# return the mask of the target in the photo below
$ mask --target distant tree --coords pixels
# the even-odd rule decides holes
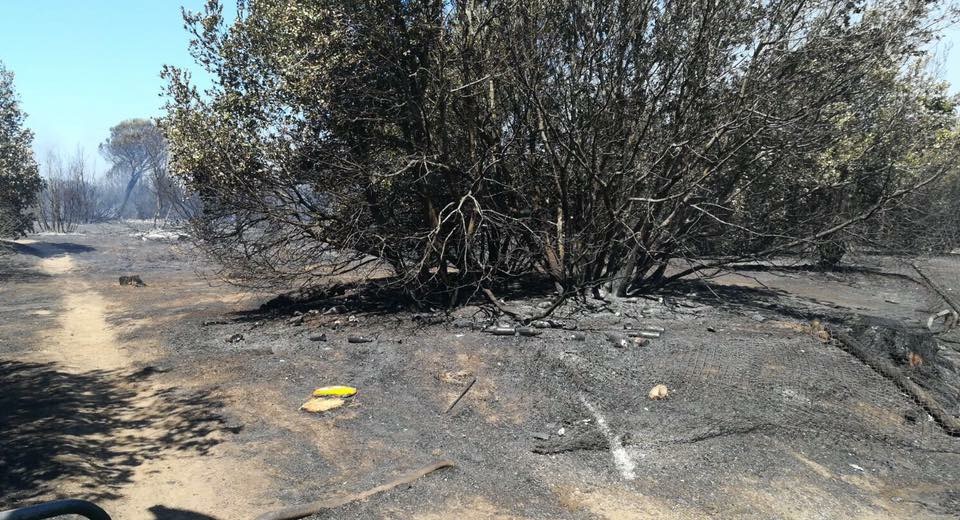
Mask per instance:
[[[31,147],[33,138],[32,132],[23,126],[25,115],[20,109],[13,83],[14,75],[0,63],[0,237],[15,237],[21,235],[32,227],[32,218],[26,211],[33,205],[42,183]]]
[[[123,199],[117,212],[117,217],[122,217],[132,194],[145,175],[165,177],[167,148],[164,137],[153,121],[146,119],[129,119],[121,122],[110,129],[110,136],[99,148],[102,155],[112,163],[110,174],[124,179],[126,183]]]
[[[79,149],[67,160],[51,150],[43,164],[45,182],[36,205],[36,223],[42,230],[63,233],[75,231],[80,224],[106,220],[108,208],[104,206],[101,187],[96,184],[91,177],[83,150]]]

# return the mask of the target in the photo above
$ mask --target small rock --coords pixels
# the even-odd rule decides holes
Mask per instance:
[[[649,399],[654,400],[659,400],[666,399],[669,395],[669,390],[665,385],[661,384],[656,384],[650,391],[648,395]]]
[[[564,427],[562,427],[557,431],[557,435],[562,437],[563,436],[564,436],[566,431]]]
[[[336,306],[332,306],[322,313],[325,315],[338,314],[342,311]]]
[[[300,315],[296,315],[291,318],[287,320],[287,323],[291,325],[300,325],[304,322],[304,317],[301,313]]]
[[[145,287],[146,285],[140,277],[139,275],[132,275],[128,276],[119,276],[119,284],[123,286],[126,285],[131,285],[137,287]]]
[[[531,327],[543,329],[544,328],[550,328],[551,324],[547,321],[543,320],[535,320],[530,323]]]
[[[539,336],[542,332],[536,329],[528,327],[520,327],[515,330],[521,336],[532,337]]]
[[[586,339],[586,335],[580,331],[569,336],[569,339],[576,341],[585,341]]]
[[[312,315],[316,315],[320,314],[320,311],[317,309],[310,309],[309,311],[308,309],[308,314]]]
[[[348,336],[348,343],[366,343],[373,342],[375,339],[363,336]]]
[[[708,327],[705,329],[709,332],[714,333],[718,331],[713,327]]]
[[[242,334],[237,333],[232,335],[225,340],[229,343],[236,343],[242,341],[243,341],[244,337]]]
[[[541,309],[546,309],[552,306],[553,302],[548,301],[544,301],[537,304],[537,307]]]
[[[491,334],[501,336],[512,336],[517,333],[517,329],[510,327],[493,327],[485,330]]]
[[[607,339],[615,346],[619,348],[629,348],[632,344],[630,340],[627,338],[618,334],[610,333],[606,333]]]
[[[531,437],[538,440],[549,440],[549,435],[541,432],[535,432],[531,434]]]
[[[309,336],[308,339],[311,341],[316,341],[323,342],[327,341],[327,337],[325,333],[322,333],[318,334],[314,334]]]
[[[348,323],[356,323],[360,320],[354,315],[350,315],[348,318]]]

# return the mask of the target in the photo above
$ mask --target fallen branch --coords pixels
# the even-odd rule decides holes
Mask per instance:
[[[499,301],[493,292],[487,288],[483,288],[482,291],[493,305],[502,313],[508,315],[519,322],[525,325],[533,321],[542,319],[547,317],[566,300],[566,293],[562,293],[553,301],[551,305],[542,312],[532,317],[526,317],[515,311],[507,307]]]
[[[535,444],[531,450],[534,454],[557,454],[581,450],[594,451],[606,451],[610,449],[610,441],[600,433],[597,429],[593,429],[578,434],[573,433],[560,437],[552,438]]]
[[[448,414],[460,401],[469,391],[472,388],[476,381],[476,378],[473,378],[466,386],[456,399],[451,403],[445,411],[444,414]]]
[[[892,363],[880,357],[870,355],[864,346],[845,332],[833,329],[831,335],[836,338],[841,348],[861,361],[883,376],[889,379],[914,399],[914,401],[930,414],[934,419],[949,435],[960,436],[960,420],[942,407],[930,394],[895,367]]]
[[[255,520],[295,520],[319,513],[325,510],[335,509],[356,501],[362,500],[405,484],[410,484],[420,478],[442,468],[455,466],[454,462],[447,460],[441,460],[420,468],[394,480],[362,492],[340,497],[326,499],[296,506],[292,506],[258,516]]]
[[[944,318],[944,323],[945,331],[948,331],[957,325],[960,320],[960,315],[951,309],[945,309],[930,316],[927,321],[926,326],[931,332],[935,332],[934,327],[935,321],[939,318]]]
[[[678,439],[672,442],[679,444],[691,444],[699,442],[723,437],[741,435],[748,435],[762,431],[768,425],[764,424],[756,424],[752,425],[714,430],[706,433],[697,434],[685,439]]]
[[[911,262],[911,264],[914,269],[920,276],[927,286],[941,297],[952,309],[955,313],[960,314],[960,305],[955,301],[952,298],[949,294],[941,288],[929,277],[925,274],[915,262]]]

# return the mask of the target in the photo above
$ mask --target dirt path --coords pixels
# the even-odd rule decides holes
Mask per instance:
[[[66,291],[63,296],[63,311],[58,320],[58,328],[51,330],[43,343],[44,347],[35,351],[36,361],[52,361],[58,363],[67,371],[78,372],[101,370],[113,371],[130,367],[131,361],[106,322],[107,305],[105,299],[82,280],[69,274],[75,269],[74,260],[69,254],[40,260],[39,267],[40,271],[58,279]]]
[[[76,237],[40,236],[0,262],[0,507],[73,496],[94,500],[120,519],[177,520],[244,519],[275,508],[368,489],[439,458],[453,459],[458,465],[399,489],[342,507],[329,518],[610,518],[955,518],[960,506],[957,472],[960,448],[937,431],[897,388],[843,351],[826,344],[810,332],[809,313],[830,317],[855,311],[906,320],[925,319],[926,294],[919,285],[897,277],[851,273],[756,272],[758,288],[694,285],[661,301],[621,301],[619,311],[566,310],[557,317],[574,321],[586,339],[573,342],[568,331],[547,329],[538,337],[498,337],[455,323],[426,326],[407,312],[382,312],[374,294],[337,295],[299,307],[272,307],[267,295],[247,295],[194,275],[203,264],[181,245],[140,240],[124,226],[94,226]],[[361,389],[348,405],[328,414],[312,415],[297,410],[314,387],[345,383]],[[667,330],[642,349],[617,349],[604,336],[645,322]],[[442,413],[466,382],[447,377],[462,373],[478,381],[452,412]],[[652,385],[662,383],[670,387],[671,399],[653,402],[646,398]],[[117,275],[141,274],[147,287],[118,286]],[[453,317],[472,322],[484,315],[466,307]],[[546,455],[533,450],[543,443],[571,449]],[[956,278],[960,263],[941,266],[939,276]],[[377,338],[363,345],[348,341],[351,334]],[[578,367],[574,378],[558,359],[568,359]],[[535,300],[511,302],[533,310]]]
[[[193,431],[187,425],[186,430],[198,437],[178,439],[180,446],[198,442],[211,448],[202,452],[182,449],[170,442],[170,435],[189,422],[191,418],[157,417],[155,411],[169,405],[163,402],[173,389],[166,380],[164,384],[128,380],[138,367],[149,363],[154,345],[124,344],[108,320],[110,310],[120,312],[117,302],[108,302],[77,269],[77,263],[70,254],[41,259],[37,267],[62,290],[62,312],[57,318],[55,327],[42,333],[43,340],[29,357],[31,362],[55,364],[61,372],[73,374],[101,374],[133,394],[130,404],[114,419],[121,424],[137,426],[119,429],[99,441],[109,446],[112,460],[120,454],[139,461],[112,498],[99,503],[117,519],[152,519],[159,520],[220,518],[225,519],[246,518],[266,507],[261,497],[269,485],[262,467],[233,453],[228,445],[222,443],[225,434],[218,431]],[[88,483],[67,478],[59,488],[58,498],[85,496]],[[80,461],[95,465],[98,461]]]

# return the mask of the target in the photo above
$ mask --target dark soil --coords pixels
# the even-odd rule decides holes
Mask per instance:
[[[248,293],[195,276],[206,270],[182,241],[142,241],[121,225],[85,228],[85,235],[37,237],[29,250],[71,255],[78,266],[73,273],[112,303],[108,321],[134,352],[130,373],[146,370],[154,384],[176,389],[181,400],[160,398],[167,413],[208,400],[217,412],[206,431],[185,431],[196,443],[216,442],[262,477],[257,497],[235,497],[253,514],[330,495],[362,491],[438,459],[451,458],[458,466],[315,518],[956,518],[960,512],[960,439],[948,435],[897,385],[820,335],[814,319],[847,328],[904,367],[947,406],[956,405],[959,381],[950,335],[934,337],[920,330],[927,316],[942,304],[892,259],[874,259],[864,268],[838,271],[754,268],[710,280],[692,280],[656,297],[567,303],[553,317],[585,336],[582,342],[562,328],[545,328],[538,337],[494,336],[480,329],[498,319],[487,306],[466,306],[449,315],[402,309],[397,301],[350,284],[303,300]],[[40,274],[33,266],[38,258],[25,249],[0,261],[0,358],[7,368],[31,350],[44,348],[44,331],[56,328],[62,277]],[[27,457],[11,455],[17,447],[0,442],[3,472],[37,476],[4,479],[0,505],[57,496],[57,481],[74,476],[91,482],[90,499],[106,486],[118,504],[140,483],[121,472],[93,478],[80,467],[59,466],[47,473],[42,449]],[[342,408],[316,416],[297,410],[315,387],[343,383],[360,389]],[[0,437],[9,438],[9,409],[26,410],[35,417],[61,414],[43,398],[21,391],[0,413]],[[666,332],[643,347],[617,348],[606,333],[624,334],[643,325],[662,326]],[[218,510],[192,510],[158,499],[142,518],[217,518]],[[960,291],[960,260],[946,257],[921,260],[938,279]],[[0,368],[0,386],[23,382],[18,374],[59,368],[30,365],[17,372]],[[544,299],[515,296],[506,305],[533,314]],[[24,446],[63,443],[55,437],[21,437]],[[651,401],[647,394],[656,383],[669,387],[668,399]],[[138,273],[147,287],[119,286],[117,278]],[[77,442],[110,431],[109,424],[97,432],[71,431]],[[477,382],[449,413],[444,413],[473,377]],[[117,376],[100,373],[106,399]],[[915,351],[925,363],[911,368],[908,351]],[[87,393],[98,394],[94,380],[83,380]],[[350,335],[373,338],[369,343],[349,343]],[[95,461],[97,453],[77,451],[77,455]],[[59,386],[70,381],[48,375]]]

